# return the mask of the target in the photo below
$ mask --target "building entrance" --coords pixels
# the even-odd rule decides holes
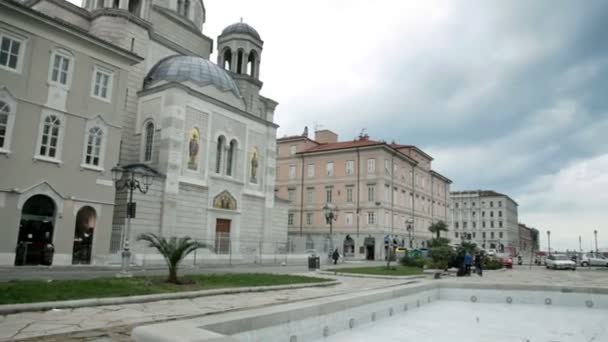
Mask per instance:
[[[375,252],[374,254],[375,248],[375,239],[372,237],[366,237],[364,241],[365,249],[366,260],[375,260]]]
[[[93,240],[94,230],[96,226],[96,222],[97,218],[95,210],[89,206],[85,206],[78,211],[76,219],[73,247],[72,264],[91,264],[91,255]]]
[[[231,220],[223,219],[217,219],[216,222],[215,250],[217,254],[228,254],[230,251],[230,232]]]
[[[54,223],[56,207],[52,199],[44,195],[35,195],[28,199],[24,204],[22,209],[16,250],[15,263],[16,266],[25,265],[52,265],[54,249],[52,242],[54,229]]]

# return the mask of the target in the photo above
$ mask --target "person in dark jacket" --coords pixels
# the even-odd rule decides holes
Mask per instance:
[[[471,274],[471,267],[473,262],[473,258],[469,252],[466,252],[464,259],[465,267],[465,274],[468,276],[472,275]]]
[[[338,253],[338,248],[336,248],[333,253],[332,256],[333,261],[334,259],[334,264],[337,264],[338,260],[340,256],[339,251]]]
[[[477,253],[475,257],[475,263],[476,273],[480,276],[482,276],[483,268],[483,258],[484,258],[482,253]]]

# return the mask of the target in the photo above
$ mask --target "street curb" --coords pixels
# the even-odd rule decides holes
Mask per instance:
[[[328,282],[286,285],[270,286],[248,287],[210,290],[192,291],[173,293],[120,297],[98,298],[75,300],[21,304],[16,304],[0,305],[0,315],[4,315],[28,312],[45,311],[53,309],[67,309],[99,306],[143,303],[167,300],[185,299],[212,296],[229,294],[250,293],[275,291],[279,290],[309,288],[312,287],[326,287],[338,285],[341,281],[333,280]]]
[[[418,279],[427,278],[427,275],[421,275],[399,276],[395,276],[373,275],[361,274],[341,272],[327,271],[323,271],[319,270],[316,274],[329,275],[342,276],[349,277],[364,278],[387,279]]]

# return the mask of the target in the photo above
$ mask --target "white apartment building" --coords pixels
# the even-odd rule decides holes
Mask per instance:
[[[475,190],[473,191],[456,191],[450,193],[451,205],[450,203],[451,223],[449,237],[453,241],[471,241],[485,249],[495,249],[501,252],[509,252],[514,255],[518,252],[519,246],[518,204],[507,195],[489,190]]]

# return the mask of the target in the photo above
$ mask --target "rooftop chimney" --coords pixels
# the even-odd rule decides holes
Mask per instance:
[[[315,132],[315,141],[319,142],[320,143],[334,143],[338,142],[338,135],[335,133],[329,130],[323,129],[325,130],[319,130]]]

